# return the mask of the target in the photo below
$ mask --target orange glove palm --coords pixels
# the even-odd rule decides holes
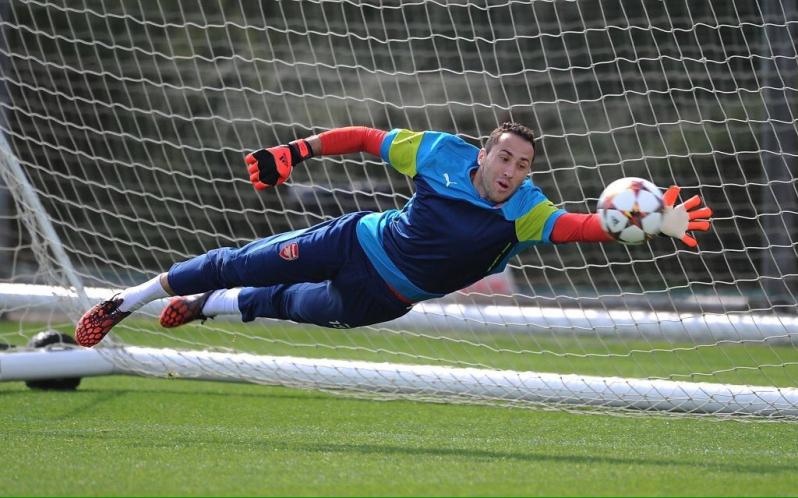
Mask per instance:
[[[709,219],[714,212],[708,207],[697,208],[702,204],[702,200],[697,194],[681,204],[674,206],[680,190],[679,186],[671,186],[663,196],[665,208],[661,228],[661,233],[680,240],[689,247],[693,248],[697,246],[697,240],[685,232],[690,231],[707,231],[711,228]]]

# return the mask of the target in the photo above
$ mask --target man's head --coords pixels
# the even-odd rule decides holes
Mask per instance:
[[[506,122],[501,125],[491,133],[484,147],[480,151],[478,157],[479,166],[473,179],[474,186],[482,197],[494,203],[500,203],[506,201],[520,186],[531,170],[531,166],[535,156],[534,141],[534,135],[531,129],[518,123]]]

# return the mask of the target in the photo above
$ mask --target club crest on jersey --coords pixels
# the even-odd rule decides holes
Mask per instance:
[[[299,248],[298,243],[294,242],[284,245],[279,252],[279,256],[286,261],[290,261],[298,259],[299,255]]]

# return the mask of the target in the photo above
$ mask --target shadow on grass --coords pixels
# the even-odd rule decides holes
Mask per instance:
[[[46,395],[58,394],[65,396],[84,397],[90,395],[106,395],[103,397],[109,399],[124,395],[135,394],[154,395],[216,397],[228,400],[232,398],[247,398],[265,400],[272,398],[291,400],[328,400],[345,399],[351,401],[361,401],[366,402],[371,400],[347,396],[343,398],[332,393],[327,394],[314,390],[302,390],[298,393],[292,393],[286,390],[300,388],[267,385],[245,384],[232,384],[248,388],[255,389],[262,388],[263,392],[236,392],[224,391],[219,388],[215,389],[207,387],[186,389],[185,387],[175,388],[145,389],[103,388],[86,388],[80,387],[75,391],[46,391],[26,389],[0,390],[0,397]],[[193,386],[201,386],[203,382],[197,381]],[[229,389],[230,385],[224,384],[222,388]]]
[[[273,451],[321,453],[338,453],[358,457],[401,456],[413,458],[436,457],[463,459],[479,462],[514,461],[521,462],[549,462],[573,464],[668,467],[748,474],[794,473],[798,469],[798,465],[749,462],[721,462],[701,460],[637,456],[618,456],[567,454],[550,454],[543,451],[506,451],[489,449],[425,447],[370,443],[308,442],[270,437],[264,432],[244,439],[227,437],[214,431],[186,433],[182,431],[161,434],[153,440],[142,433],[132,442],[128,431],[116,429],[111,424],[107,430],[99,433],[86,430],[77,430],[81,437],[101,441],[119,441],[122,445],[153,449],[174,447],[176,443],[190,447],[217,447],[221,450],[231,447],[257,451]],[[61,410],[50,412],[46,418],[53,421],[68,420],[96,410],[102,405],[128,395],[144,394],[152,396],[187,397],[211,397],[226,403],[233,403],[235,399],[266,401],[270,400],[335,401],[341,399],[333,395],[311,391],[295,392],[258,385],[241,385],[245,392],[229,392],[229,384],[216,385],[196,382],[187,390],[185,384],[163,385],[158,388],[130,389],[110,387],[84,388],[74,392],[58,392],[54,399],[65,401]],[[50,395],[54,392],[32,391],[24,388],[0,392],[0,398],[25,397],[35,401],[39,395]],[[373,401],[346,397],[345,400],[372,404]],[[418,444],[437,444],[419,437]],[[30,436],[39,431],[26,429]]]
[[[475,460],[498,461],[512,460],[526,462],[555,462],[573,464],[603,464],[627,466],[632,465],[696,468],[714,471],[755,474],[794,472],[798,470],[798,466],[775,464],[725,464],[669,459],[575,455],[555,455],[531,452],[513,452],[449,448],[420,448],[385,445],[322,443],[312,444],[288,444],[279,442],[271,444],[280,449],[289,450],[301,449],[307,451],[320,452],[357,453],[367,455],[396,455],[450,457],[463,457]]]
[[[128,393],[121,391],[113,391],[109,390],[99,391],[64,391],[42,390],[29,390],[0,391],[0,399],[14,397],[21,397],[26,396],[34,399],[38,396],[46,396],[50,399],[54,396],[61,396],[68,400],[71,407],[67,410],[58,414],[52,414],[47,417],[48,420],[57,421],[69,419],[90,412],[103,404],[123,396]]]
[[[218,447],[222,450],[228,450],[232,447],[249,451],[283,451],[291,453],[335,453],[348,456],[375,457],[385,457],[396,456],[414,458],[438,457],[468,460],[472,463],[493,463],[513,461],[527,463],[551,463],[596,465],[600,464],[625,467],[636,466],[671,467],[679,469],[698,469],[702,471],[755,475],[793,473],[798,469],[797,465],[742,462],[738,463],[724,463],[701,461],[690,459],[635,457],[619,457],[600,455],[556,455],[539,452],[487,450],[468,448],[437,448],[361,443],[307,443],[259,437],[246,441],[240,439],[195,433],[188,437],[159,435],[157,439],[149,441],[141,438],[131,441],[129,434],[109,429],[105,431],[80,431],[81,438],[102,441],[120,441],[125,446],[146,449],[172,449],[177,445],[202,448],[206,451]]]

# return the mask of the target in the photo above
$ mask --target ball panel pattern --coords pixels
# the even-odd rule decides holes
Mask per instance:
[[[652,183],[643,179],[630,177],[617,180],[606,187],[599,199],[597,212],[600,218],[602,228],[612,237],[619,242],[627,244],[638,244],[642,243],[658,234],[661,226],[664,204],[660,190]]]

